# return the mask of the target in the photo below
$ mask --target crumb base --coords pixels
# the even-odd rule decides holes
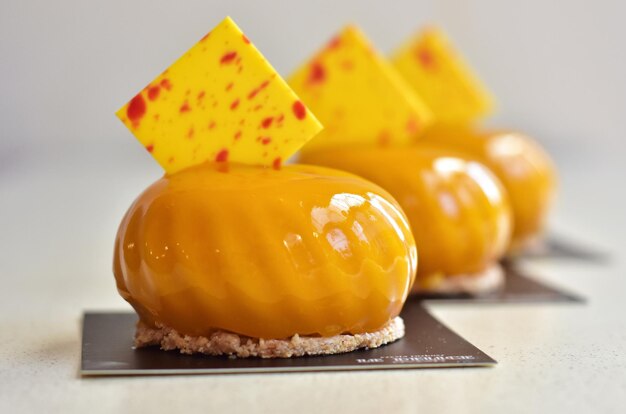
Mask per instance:
[[[294,336],[287,339],[263,339],[247,337],[233,333],[222,331],[215,332],[208,337],[183,335],[168,327],[160,326],[153,328],[139,322],[137,326],[134,345],[138,348],[159,345],[163,351],[178,350],[184,354],[191,354],[198,353],[215,356],[220,355],[242,358],[252,357],[269,358],[287,358],[308,355],[325,355],[343,353],[365,348],[376,348],[395,341],[403,337],[405,332],[405,327],[402,318],[396,317],[379,330],[374,332],[350,335],[344,334],[331,337]]]
[[[478,296],[491,293],[501,288],[505,282],[504,272],[500,264],[496,263],[480,273],[444,276],[429,279],[421,283],[417,280],[411,293],[418,294],[455,295],[466,294]]]
[[[506,254],[506,258],[512,259],[523,256],[528,253],[541,253],[545,251],[547,247],[543,234],[533,234],[514,241],[512,241],[510,246]]]

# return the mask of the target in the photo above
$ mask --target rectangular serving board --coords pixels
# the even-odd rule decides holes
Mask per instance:
[[[199,374],[269,373],[280,372],[372,370],[391,369],[493,366],[496,361],[445,326],[424,309],[418,300],[408,301],[402,313],[406,328],[405,337],[393,343],[374,349],[361,350],[337,355],[300,357],[285,359],[264,359],[256,358],[238,359],[198,355],[184,355],[174,351],[163,351],[156,347],[133,349],[133,338],[137,316],[133,313],[85,312],[83,322],[82,355],[81,374],[85,376]]]

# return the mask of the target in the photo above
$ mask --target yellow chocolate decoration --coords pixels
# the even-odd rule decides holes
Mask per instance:
[[[169,174],[206,161],[231,161],[246,164],[277,166],[322,129],[321,125],[262,55],[228,16],[209,33],[119,110],[116,114]]]
[[[426,103],[434,115],[437,122],[450,123],[465,123],[473,121],[491,113],[495,104],[490,93],[482,83],[474,75],[469,67],[457,53],[443,32],[436,28],[427,28],[410,40],[392,56],[392,62],[397,70]]]
[[[325,128],[317,137],[306,145],[305,150],[327,147],[348,146],[355,144],[406,144],[429,123],[431,116],[430,112],[393,68],[389,62],[375,50],[360,30],[353,26],[348,26],[323,49],[297,70],[288,80],[290,85],[322,122]]]

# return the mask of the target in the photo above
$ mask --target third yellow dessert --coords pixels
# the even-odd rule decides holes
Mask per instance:
[[[556,172],[553,164],[546,152],[527,135],[511,131],[487,131],[477,127],[475,123],[490,113],[494,107],[492,95],[473,73],[442,31],[432,27],[428,27],[409,40],[392,55],[392,62],[398,71],[434,114],[434,122],[427,132],[416,138],[421,142],[428,142],[447,150],[456,151],[481,162],[490,168],[503,184],[510,198],[514,219],[514,228],[509,253],[516,254],[538,242],[544,230],[550,208],[554,198],[556,183]]]

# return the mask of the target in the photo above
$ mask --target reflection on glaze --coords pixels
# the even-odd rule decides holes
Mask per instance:
[[[331,197],[329,205],[325,207],[314,207],[311,213],[313,223],[318,232],[321,232],[324,227],[329,223],[345,221],[345,214],[353,207],[358,207],[364,204],[366,200],[362,197],[358,195],[343,193],[336,194]]]
[[[450,177],[455,174],[462,173],[466,168],[466,162],[462,159],[451,157],[444,156],[433,159],[433,164],[434,170],[441,175],[446,177]]]
[[[511,212],[504,191],[497,179],[482,164],[452,156],[447,152],[423,145],[413,148],[368,148],[332,149],[302,154],[302,162],[328,166],[352,172],[380,185],[388,191],[400,203],[410,222],[419,252],[419,264],[416,288],[427,287],[435,277],[482,272],[502,256],[508,244],[511,232]]]
[[[404,232],[404,228],[409,227],[408,221],[400,215],[399,219],[402,220],[402,229],[400,224],[396,222],[396,209],[395,205],[393,205],[386,199],[375,194],[370,193],[371,201],[372,205],[378,207],[380,211],[388,220],[395,230],[398,237],[403,241],[405,240]]]
[[[487,143],[487,150],[491,156],[497,158],[514,157],[523,155],[526,147],[522,138],[518,135],[510,133],[506,133],[499,135],[497,139],[491,140]]]
[[[135,308],[143,321],[150,325],[160,323],[189,335],[207,335],[216,328],[254,337],[283,338],[296,334],[329,336],[345,332],[360,333],[378,329],[399,313],[414,279],[417,263],[415,244],[404,216],[396,202],[374,184],[348,174],[319,167],[289,166],[279,170],[231,165],[226,173],[207,165],[164,177],[153,184],[131,206],[120,226],[114,256],[114,271],[119,291]]]
[[[493,174],[486,169],[483,165],[475,162],[468,162],[466,171],[468,175],[476,181],[483,190],[484,194],[489,198],[492,203],[500,203],[502,199],[503,195],[502,187],[499,184],[494,178]]]

